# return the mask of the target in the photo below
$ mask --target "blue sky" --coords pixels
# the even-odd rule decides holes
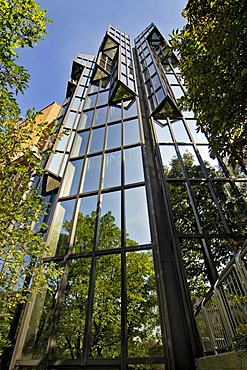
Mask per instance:
[[[38,46],[31,48],[25,48],[19,51],[20,56],[19,63],[27,68],[31,76],[29,87],[24,96],[18,96],[18,101],[23,113],[29,108],[35,107],[38,111],[54,101],[63,102],[73,59],[79,51],[96,54],[108,25],[112,24],[130,35],[132,40],[152,22],[156,24],[166,39],[174,28],[182,28],[186,21],[181,15],[182,10],[186,5],[186,0],[90,0],[86,1],[80,0],[39,0],[39,5],[47,10],[47,15],[54,23],[48,25],[48,35],[45,35],[45,40],[39,42]]]

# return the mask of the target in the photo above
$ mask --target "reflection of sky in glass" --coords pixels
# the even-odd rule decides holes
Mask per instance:
[[[121,128],[120,124],[116,124],[108,126],[107,139],[106,149],[117,147],[121,145]]]
[[[158,124],[156,124],[155,127],[159,143],[160,142],[171,142],[173,141],[171,137],[170,131],[168,125],[162,126],[161,126]]]
[[[103,143],[104,137],[105,128],[103,127],[104,128],[100,128],[93,130],[92,129],[91,138],[91,139],[89,151],[90,153],[100,151],[102,151],[103,147]]]
[[[133,120],[124,122],[124,145],[140,142],[140,137],[139,128],[138,119]]]
[[[52,155],[50,163],[48,167],[48,170],[53,173],[56,174],[58,174],[58,170],[60,165],[61,158],[62,160],[63,153],[56,153]]]
[[[84,216],[89,215],[94,211],[96,211],[97,200],[97,196],[95,194],[94,196],[84,197],[85,198],[80,198],[78,202],[79,212],[83,214]]]
[[[77,193],[79,184],[80,177],[83,161],[84,160],[80,160],[76,161],[70,161],[68,164],[64,178],[63,183],[63,188],[61,193],[60,196],[65,196]]]
[[[103,216],[109,211],[111,212],[115,219],[115,223],[120,229],[121,227],[121,221],[120,202],[120,192],[118,191],[119,192],[115,192],[107,193],[103,194],[102,199],[101,218]]]
[[[72,151],[72,154],[71,154],[73,157],[80,156],[84,155],[86,148],[88,137],[89,132],[87,131],[79,133],[76,136]]]
[[[181,142],[188,142],[190,141],[189,137],[185,128],[182,120],[177,121],[173,122],[172,123],[172,128],[174,132],[176,140],[176,141]]]
[[[83,190],[84,192],[88,191],[97,190],[99,185],[99,179],[101,163],[101,156],[94,156],[96,157],[91,157],[87,159],[86,167],[84,170],[84,179]]]
[[[206,136],[201,132],[202,131],[197,132],[196,120],[187,120],[187,124],[188,124],[190,130],[195,142],[202,143],[208,143]]]
[[[172,145],[160,145],[160,149],[163,165],[166,166],[170,167],[171,163],[171,161],[174,157],[177,158],[176,152],[174,146]]]
[[[125,207],[126,227],[126,231],[129,238],[133,240],[139,244],[143,244],[150,243],[151,238],[150,235],[148,216],[146,195],[144,187],[137,187],[139,188],[129,189],[125,191]]]
[[[140,181],[144,181],[143,166],[142,161],[141,150],[140,146],[135,148],[127,149],[124,152],[124,157],[125,177],[125,182],[126,184],[133,183]]]
[[[105,155],[105,162],[104,181],[104,188],[116,186],[119,186],[121,183],[121,153],[122,152],[119,151],[115,152],[109,153]]]

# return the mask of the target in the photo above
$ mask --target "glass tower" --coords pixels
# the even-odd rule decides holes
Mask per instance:
[[[57,273],[48,282],[49,288],[34,297],[25,308],[9,369],[96,369],[146,369],[193,370],[194,359],[202,353],[192,312],[191,299],[200,298],[216,280],[219,272],[231,258],[235,246],[241,242],[241,221],[244,209],[241,193],[246,179],[240,170],[231,170],[223,160],[209,155],[207,137],[196,128],[196,121],[192,112],[179,110],[177,99],[186,94],[176,55],[167,53],[165,39],[152,23],[135,40],[133,49],[129,35],[110,25],[96,56],[80,52],[73,62],[65,99],[58,120],[63,136],[54,143],[54,151],[46,161],[47,173],[41,181],[42,191],[50,207],[44,219],[48,225],[45,236],[50,249],[43,258],[45,266],[55,266]]]

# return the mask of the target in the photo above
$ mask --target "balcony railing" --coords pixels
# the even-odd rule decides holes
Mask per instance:
[[[215,354],[231,350],[236,343],[240,340],[247,337],[247,249],[247,242],[245,246],[241,249],[222,273],[214,287],[202,301],[197,306],[195,310],[195,316],[200,334],[205,355],[206,354]]]

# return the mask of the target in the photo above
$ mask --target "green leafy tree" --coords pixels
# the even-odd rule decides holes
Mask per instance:
[[[42,241],[42,236],[34,231],[33,226],[45,210],[42,204],[42,198],[33,187],[32,175],[41,175],[40,162],[41,158],[38,152],[32,145],[32,139],[34,135],[41,137],[46,134],[47,128],[46,124],[36,126],[35,121],[36,113],[32,110],[28,111],[25,118],[20,116],[20,110],[16,98],[17,93],[23,93],[27,87],[30,76],[25,68],[17,64],[18,54],[17,50],[25,46],[32,47],[41,39],[46,31],[45,23],[49,20],[45,17],[45,10],[39,9],[39,4],[32,0],[23,1],[13,0],[0,0],[0,242],[1,246],[0,259],[0,354],[3,346],[7,344],[7,337],[12,315],[17,305],[25,301],[29,293],[36,290],[45,283],[42,267],[37,261],[45,247]],[[33,287],[29,289],[29,285],[24,283],[25,279],[32,277],[35,271],[35,275]]]
[[[228,158],[231,165],[241,164],[246,165],[247,156],[246,145],[247,138],[246,117],[247,66],[246,62],[247,36],[247,23],[246,4],[244,0],[189,0],[187,5],[182,15],[187,19],[187,23],[181,31],[177,30],[173,31],[170,43],[173,50],[178,50],[180,57],[180,67],[188,88],[186,96],[181,99],[181,105],[186,109],[193,109],[203,132],[208,135],[211,147],[223,156]]]
[[[201,167],[194,163],[193,155],[187,151],[182,157],[185,168],[191,180],[190,185],[196,207],[205,233],[210,234],[216,234],[224,233],[224,228],[217,208],[210,193],[208,185],[204,182],[193,181],[192,178],[201,178]],[[187,279],[192,297],[203,297],[210,287],[201,245],[198,240],[182,239],[180,243],[183,260],[185,267]],[[188,190],[185,183],[181,182],[168,182],[168,188],[177,231],[182,234],[194,234],[198,233],[195,215],[191,205],[191,201],[188,194]],[[245,221],[244,214],[246,210],[245,199],[236,200],[235,196],[231,194],[230,184],[214,183],[219,201],[229,225],[235,234],[244,236],[245,232]],[[215,237],[211,241],[211,249],[218,272],[224,268],[234,254],[236,248],[242,245],[243,239],[238,241],[226,239],[219,239]],[[165,165],[164,169],[165,175],[170,178],[180,177],[181,172],[178,159],[175,156],[171,161],[169,168]],[[209,163],[205,162],[209,177],[216,178],[221,177],[221,170],[213,168]]]
[[[128,252],[126,259],[127,305],[127,330],[129,357],[149,357],[162,356],[162,349],[154,270],[151,252]],[[89,358],[116,358],[121,356],[121,256],[117,254],[104,255],[97,257],[96,268],[92,321],[90,337]],[[61,312],[57,330],[54,358],[67,358],[76,359],[80,358],[82,352],[88,296],[89,279],[91,267],[91,258],[81,258],[70,261],[66,287],[64,292]],[[36,337],[30,335],[24,350],[25,354],[32,353],[33,358],[40,358],[44,352],[48,338],[52,321],[52,310],[57,283],[51,282],[51,288],[55,291],[52,293],[48,291],[38,330],[32,330]],[[75,253],[92,250],[93,246],[94,228],[97,213],[93,212],[89,215],[79,214],[77,224],[75,239]],[[105,250],[120,247],[121,232],[115,223],[115,217],[109,212],[101,217],[98,249]],[[127,237],[126,244],[133,246],[137,243]],[[65,227],[68,231],[71,226],[69,222],[65,222]],[[152,369],[151,365],[144,368]],[[138,369],[142,369],[142,365],[139,365]]]

